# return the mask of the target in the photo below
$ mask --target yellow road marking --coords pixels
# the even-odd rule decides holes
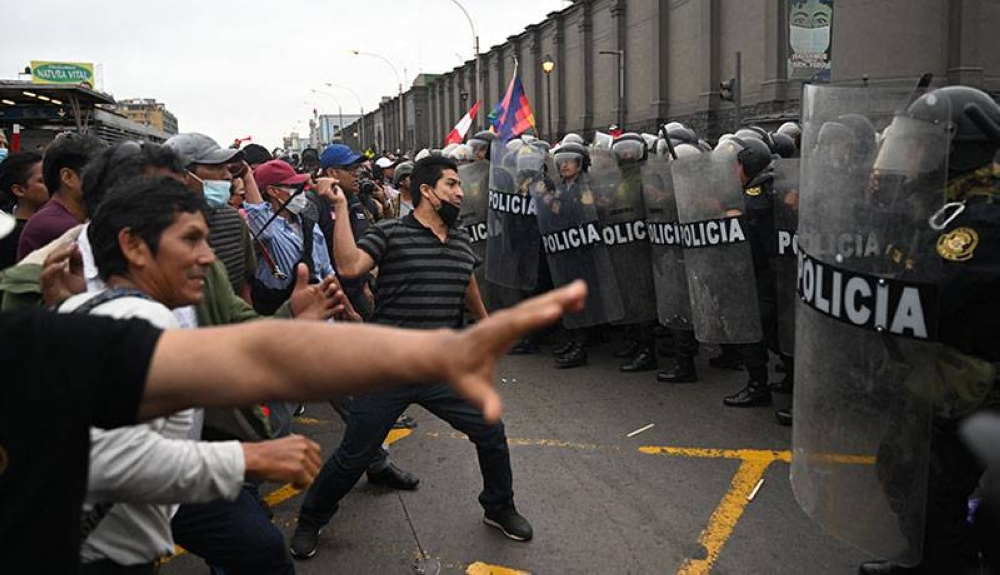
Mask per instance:
[[[318,425],[323,424],[328,422],[328,420],[323,420],[314,418],[304,417],[295,417],[292,422],[307,425]]]
[[[494,565],[487,564],[482,562],[476,562],[469,565],[465,572],[468,575],[531,575],[530,572]]]

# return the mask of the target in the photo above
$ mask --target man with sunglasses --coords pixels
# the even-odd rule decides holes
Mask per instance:
[[[334,273],[324,236],[315,221],[306,216],[307,200],[304,187],[309,180],[309,174],[298,174],[286,161],[272,160],[257,167],[253,174],[256,185],[246,191],[245,207],[248,223],[253,234],[264,245],[252,284],[252,292],[255,310],[270,316],[289,296],[294,284],[294,269],[300,261],[309,267],[310,279],[316,281]]]

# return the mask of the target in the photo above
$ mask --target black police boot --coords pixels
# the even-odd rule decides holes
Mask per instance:
[[[652,348],[645,347],[641,349],[637,355],[636,355],[628,362],[619,366],[619,371],[627,373],[646,371],[654,370],[658,368],[658,363],[655,352]]]
[[[791,407],[787,409],[780,409],[775,412],[776,418],[778,424],[784,426],[792,426],[792,414]]]
[[[724,350],[720,355],[709,359],[709,365],[716,368],[734,370],[742,370],[742,362],[738,354],[730,351]]]
[[[570,339],[552,351],[552,355],[557,357],[565,355],[569,353],[574,349],[575,343],[573,339]]]
[[[657,380],[661,382],[670,383],[693,383],[698,381],[698,377],[693,359],[691,356],[678,356],[676,365],[669,370],[661,372],[657,374]]]
[[[637,341],[632,341],[627,347],[617,350],[612,354],[616,358],[622,359],[627,358],[634,358],[646,348],[643,345]]]
[[[513,348],[507,353],[511,355],[531,355],[539,353],[539,346],[532,338],[524,338]]]
[[[732,407],[744,407],[767,406],[771,405],[772,401],[770,391],[765,383],[753,380],[750,380],[743,389],[734,394],[724,397],[724,405]]]
[[[879,561],[865,562],[859,566],[859,575],[896,575],[917,574],[923,572],[919,567],[905,567],[901,565],[887,561]]]
[[[587,364],[588,355],[586,349],[581,344],[574,344],[574,347],[567,353],[555,359],[557,369],[564,369],[582,366]]]

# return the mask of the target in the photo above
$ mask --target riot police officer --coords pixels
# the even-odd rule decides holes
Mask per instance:
[[[724,405],[734,407],[743,407],[771,405],[771,398],[768,383],[768,349],[779,353],[777,334],[777,301],[773,272],[770,265],[770,247],[774,237],[774,221],[772,183],[773,175],[769,170],[771,162],[771,151],[765,142],[758,138],[749,136],[744,138],[734,137],[730,142],[738,149],[737,156],[740,180],[743,185],[745,211],[759,306],[764,339],[758,342],[733,346],[748,373],[749,379],[742,390],[724,398]]]
[[[937,335],[943,349],[935,364],[942,392],[936,397],[931,435],[922,559],[919,567],[907,567],[883,561],[862,564],[861,574],[936,573],[979,573],[979,552],[996,553],[994,532],[990,548],[978,549],[973,534],[976,523],[969,524],[967,502],[985,470],[959,439],[957,429],[961,421],[975,411],[1000,409],[1000,389],[996,377],[1000,354],[1000,232],[1000,166],[995,158],[1000,145],[1000,107],[984,92],[967,86],[950,86],[931,91],[915,101],[908,109],[909,117],[924,118],[944,100],[949,106],[953,129],[948,160],[946,193],[948,202],[928,223],[940,231],[935,248],[941,264],[938,287]],[[919,162],[923,151],[896,144],[894,127],[890,126],[880,156],[892,150],[897,157]]]

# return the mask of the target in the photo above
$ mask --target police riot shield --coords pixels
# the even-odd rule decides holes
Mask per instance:
[[[771,247],[772,258],[771,262],[775,278],[778,324],[778,340],[780,352],[794,356],[794,314],[796,305],[797,239],[799,192],[799,159],[778,159],[773,162],[773,178],[775,239]]]
[[[872,555],[910,566],[921,561],[937,347],[935,343],[936,297],[934,286],[941,267],[936,247],[938,236],[928,219],[943,205],[950,127],[947,99],[940,99],[918,118],[890,112],[906,106],[905,94],[882,96],[873,89],[807,86],[803,100],[804,127],[797,265],[796,370],[791,478],[795,496],[806,513],[830,533]]]
[[[683,158],[670,162],[676,197],[695,335],[699,341],[710,343],[749,343],[761,340],[762,333],[751,249],[748,240],[748,231],[743,217],[744,203],[735,154],[726,149]]]
[[[624,316],[616,323],[628,325],[657,319],[656,295],[652,271],[650,245],[646,234],[645,209],[642,192],[643,184],[641,163],[627,163],[620,166],[611,151],[594,149],[591,153],[592,164],[590,172],[603,239],[608,251],[624,305]]]
[[[487,232],[485,278],[489,281],[502,286],[527,291],[534,289],[537,283],[541,251],[541,243],[532,190],[552,185],[544,171],[544,156],[535,147],[523,146],[517,150],[509,150],[498,142],[491,145],[491,158],[487,212]]]
[[[485,280],[485,260],[487,229],[486,221],[489,186],[489,161],[479,160],[474,162],[459,166],[459,174],[464,195],[461,205],[461,222],[469,237],[474,254],[482,263],[474,272],[484,304],[490,312],[504,306],[497,292],[501,291],[499,287]]]
[[[659,323],[678,329],[693,329],[691,323],[691,311],[678,214],[673,181],[669,161],[658,156],[649,158],[643,167],[643,195],[645,204],[647,233],[650,244],[651,258]]]
[[[542,243],[554,286],[559,287],[578,279],[584,279],[589,287],[583,310],[562,316],[564,325],[572,329],[614,322],[624,317],[624,306],[598,217],[594,194],[587,173],[580,172],[575,180],[570,182],[557,178],[554,189],[539,189],[533,191]]]

